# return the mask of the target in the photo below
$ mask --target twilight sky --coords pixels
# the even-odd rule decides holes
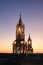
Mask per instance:
[[[9,52],[12,53],[12,44],[15,39],[16,35],[15,37],[16,33],[16,24],[17,24],[19,20],[20,10],[21,12],[22,17],[21,15],[22,18],[22,22],[24,23],[25,27],[25,40],[27,41],[29,34],[30,33],[32,41],[32,46],[35,54],[36,53],[43,53],[43,0],[0,0],[0,54],[2,52],[6,53],[4,52],[9,53]]]

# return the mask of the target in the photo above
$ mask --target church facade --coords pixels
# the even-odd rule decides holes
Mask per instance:
[[[25,26],[22,21],[21,17],[21,13],[20,15],[19,22],[17,23],[16,28],[16,38],[13,42],[13,53],[20,54],[22,53],[25,54],[33,53],[32,42],[32,40],[29,33],[29,37],[26,43],[25,38]]]

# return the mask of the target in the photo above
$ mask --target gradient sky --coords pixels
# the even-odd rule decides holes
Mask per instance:
[[[9,52],[12,53],[12,44],[15,39],[16,35],[15,37],[16,31],[16,24],[18,23],[19,19],[20,12],[21,10],[22,20],[23,24],[24,22],[25,28],[25,40],[27,41],[29,34],[30,33],[32,41],[32,46],[35,54],[36,53],[43,53],[43,0],[0,0],[0,54],[1,52],[6,53],[4,52],[9,53]]]

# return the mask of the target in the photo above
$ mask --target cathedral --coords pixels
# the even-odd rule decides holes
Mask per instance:
[[[31,53],[29,54],[33,53],[32,42],[32,38],[31,40],[30,33],[28,39],[29,40],[25,41],[25,26],[22,21],[21,17],[21,13],[20,15],[19,22],[17,23],[16,28],[16,38],[13,42],[13,53],[19,54],[23,54],[21,53],[26,54],[28,54]]]

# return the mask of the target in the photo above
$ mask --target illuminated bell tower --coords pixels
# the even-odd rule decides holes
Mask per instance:
[[[21,18],[21,14],[20,12],[20,16],[18,24],[16,26],[16,40],[19,41],[24,41],[25,39],[25,35],[24,31],[25,27],[22,22]]]
[[[24,50],[25,46],[24,48],[25,44],[24,46],[25,41],[24,43],[25,39],[25,30],[24,32],[25,28],[25,27],[23,23],[22,22],[21,18],[21,14],[20,12],[20,16],[18,24],[16,26],[16,39],[13,43],[13,53],[18,53],[16,54],[24,53],[25,48]]]
[[[18,24],[16,26],[16,53],[21,53],[21,50],[23,54],[24,52],[23,48],[24,50],[24,45],[23,47],[24,42],[21,41],[23,41],[25,40],[25,35],[24,31],[25,27],[22,22],[21,18],[21,14],[20,12],[20,16]],[[23,43],[23,44],[22,45],[21,42]]]

